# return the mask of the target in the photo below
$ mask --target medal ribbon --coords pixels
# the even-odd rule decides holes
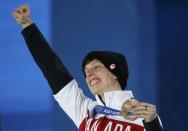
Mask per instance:
[[[113,109],[109,107],[98,105],[97,104],[94,108],[94,111],[96,115],[99,114],[112,115],[117,115],[117,116],[121,115],[121,111],[119,110]]]

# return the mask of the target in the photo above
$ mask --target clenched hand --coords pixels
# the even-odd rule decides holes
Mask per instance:
[[[18,24],[19,24],[24,28],[32,24],[33,23],[31,19],[30,18],[30,10],[28,5],[23,5],[19,7],[12,12],[14,13],[12,13],[16,20]]]

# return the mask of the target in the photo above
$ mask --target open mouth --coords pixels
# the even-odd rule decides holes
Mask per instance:
[[[100,79],[99,78],[95,78],[95,79],[90,80],[90,86],[92,86],[97,85],[100,81]]]

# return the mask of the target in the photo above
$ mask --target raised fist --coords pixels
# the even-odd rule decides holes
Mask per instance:
[[[32,24],[32,22],[30,18],[30,10],[28,5],[23,5],[21,6],[14,10],[16,11],[13,11],[13,15],[18,23],[24,28]]]

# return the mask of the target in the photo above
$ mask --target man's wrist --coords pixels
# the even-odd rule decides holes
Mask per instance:
[[[143,119],[144,128],[145,126],[146,131],[163,131],[163,129],[159,119],[157,115],[156,118],[150,122],[145,122]]]
[[[29,26],[33,24],[33,21],[30,19],[28,19],[28,21],[26,23],[22,24],[21,25],[23,29],[24,29]]]

